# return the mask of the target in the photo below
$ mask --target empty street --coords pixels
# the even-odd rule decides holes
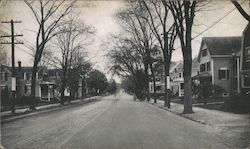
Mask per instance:
[[[96,149],[100,148],[105,149],[125,148],[144,149],[181,148],[231,148],[234,142],[226,142],[225,139],[217,130],[210,127],[184,118],[173,114],[169,112],[144,102],[133,101],[132,95],[124,94],[119,94],[116,99],[114,95],[103,97],[99,101],[85,105],[82,105],[52,112],[39,114],[28,118],[21,119],[11,122],[2,124],[1,128],[2,140],[2,145],[7,148],[22,148],[47,149],[64,148],[77,149],[81,148],[86,149]]]

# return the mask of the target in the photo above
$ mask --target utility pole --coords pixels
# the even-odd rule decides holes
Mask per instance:
[[[3,21],[0,23],[10,23],[11,25],[11,35],[4,35],[0,37],[5,38],[11,38],[11,42],[1,42],[1,44],[11,44],[12,51],[11,56],[12,54],[12,71],[11,88],[12,94],[11,111],[13,113],[15,113],[15,107],[16,91],[16,81],[15,64],[15,44],[24,44],[21,42],[15,42],[15,37],[19,36],[23,36],[24,35],[19,35],[14,33],[14,23],[21,23],[21,21],[16,21],[10,20],[12,21]]]

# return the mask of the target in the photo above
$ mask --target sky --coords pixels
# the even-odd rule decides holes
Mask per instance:
[[[114,16],[116,12],[123,8],[125,4],[123,0],[103,0],[99,1],[97,0],[93,1],[79,0],[74,10],[80,20],[81,20],[88,25],[94,26],[96,32],[91,45],[86,48],[88,54],[88,58],[95,68],[105,73],[110,80],[111,76],[108,72],[107,64],[110,61],[104,56],[106,53],[100,46],[109,34],[115,34],[121,32],[121,28]],[[193,52],[193,57],[198,55],[200,45],[202,37],[213,36],[241,36],[242,33],[247,23],[231,3],[230,1],[217,0],[212,2],[206,10],[198,13],[195,17],[195,21],[193,29],[193,37],[199,34],[192,42]],[[21,23],[15,24],[15,32],[24,36],[19,39],[30,45],[35,45],[35,32],[37,24],[33,15],[30,10],[22,0],[12,0],[7,3],[7,5],[0,7],[0,21],[9,21],[10,19],[23,21]],[[23,45],[16,45],[16,61],[22,61],[22,65],[27,66],[32,66],[32,51]],[[177,42],[175,46],[176,50],[173,54],[173,61],[182,60],[182,55],[179,44]],[[10,33],[10,24],[0,24],[0,30]],[[9,59],[10,57],[10,46],[5,46]],[[249,6],[246,1],[244,4],[243,2],[244,9],[248,10]],[[114,77],[118,82],[121,80],[117,77]],[[200,33],[206,31],[201,34]]]

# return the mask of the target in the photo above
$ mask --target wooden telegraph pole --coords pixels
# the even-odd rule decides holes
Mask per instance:
[[[11,25],[11,35],[4,35],[0,37],[5,38],[11,38],[11,42],[1,42],[1,44],[11,44],[12,51],[11,55],[12,59],[12,72],[11,87],[12,95],[11,108],[11,112],[14,113],[15,113],[15,107],[16,91],[16,81],[15,64],[15,44],[24,44],[21,42],[15,42],[15,37],[20,36],[24,36],[19,34],[19,35],[14,33],[14,23],[21,23],[21,21],[16,21],[10,20],[12,21],[3,21],[0,23],[10,23]]]

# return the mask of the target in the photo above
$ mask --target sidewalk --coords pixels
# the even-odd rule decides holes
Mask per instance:
[[[83,99],[79,99],[71,101],[71,104],[68,104],[62,105],[59,103],[50,104],[36,107],[37,110],[33,111],[30,111],[29,108],[20,109],[16,109],[15,112],[15,114],[12,114],[11,111],[7,111],[1,112],[1,123],[7,122],[21,118],[28,117],[26,116],[31,116],[40,113],[47,112],[51,111],[68,107],[71,105],[76,105],[78,103],[82,104],[83,103],[87,103],[92,101],[100,96],[96,96],[92,97]]]
[[[250,140],[250,115],[244,114],[236,114],[224,112],[216,110],[212,110],[196,107],[193,106],[193,111],[196,113],[190,114],[183,114],[183,106],[182,104],[172,103],[171,101],[171,108],[169,109],[166,107],[164,107],[164,101],[159,100],[158,99],[156,104],[154,104],[154,100],[152,98],[149,103],[153,105],[173,113],[196,122],[198,122],[204,125],[207,125],[214,128],[216,131],[220,131],[221,135],[227,135],[229,140],[227,140],[227,141],[239,139],[244,140],[244,142],[249,144]]]

